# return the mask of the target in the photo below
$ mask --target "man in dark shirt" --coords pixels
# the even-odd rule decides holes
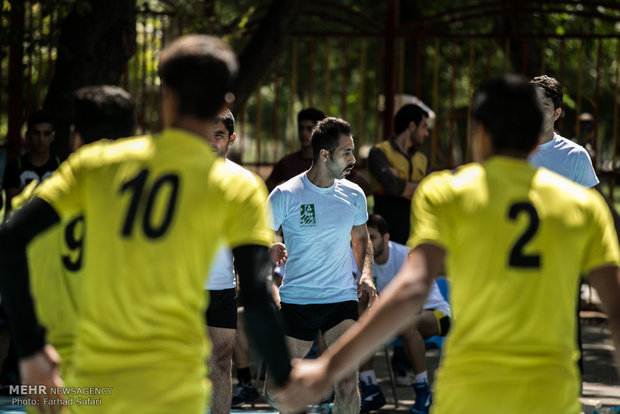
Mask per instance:
[[[324,113],[317,109],[313,108],[305,108],[300,111],[297,116],[298,124],[299,140],[302,148],[299,151],[289,154],[280,159],[265,182],[270,193],[275,186],[309,169],[312,164],[313,157],[313,153],[311,141],[312,131],[317,122],[325,118]]]
[[[394,129],[395,135],[388,140],[374,145],[369,154],[368,162],[371,178],[371,183],[374,196],[374,213],[383,216],[388,223],[391,240],[406,245],[409,234],[409,217],[412,197],[418,184],[427,173],[428,167],[428,161],[425,155],[418,150],[429,134],[427,124],[429,114],[419,106],[414,104],[407,104],[399,109],[394,118]]]
[[[29,146],[29,152],[7,164],[3,183],[6,193],[6,208],[5,217],[7,217],[12,208],[11,203],[12,198],[19,194],[27,184],[34,180],[41,181],[50,176],[60,163],[58,157],[51,156],[50,151],[51,144],[54,140],[55,136],[53,121],[51,116],[47,111],[40,110],[33,113],[28,122],[28,128],[26,136]]]

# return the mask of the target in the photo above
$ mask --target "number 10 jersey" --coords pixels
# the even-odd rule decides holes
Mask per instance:
[[[232,248],[248,244],[269,245],[273,238],[265,212],[266,190],[262,183],[231,172],[222,160],[216,158],[207,142],[201,138],[179,130],[169,129],[158,135],[131,138],[110,142],[99,142],[85,147],[70,157],[53,176],[40,186],[37,195],[51,205],[61,217],[80,212],[84,213],[86,230],[83,242],[83,280],[81,288],[81,307],[76,333],[75,370],[92,372],[155,366],[203,364],[206,356],[203,315],[206,305],[202,287],[217,248],[224,242]]]

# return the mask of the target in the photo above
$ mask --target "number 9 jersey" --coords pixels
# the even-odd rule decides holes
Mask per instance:
[[[619,263],[618,242],[608,208],[599,194],[542,168],[534,169],[525,160],[496,156],[481,164],[469,164],[454,172],[437,172],[426,178],[415,193],[411,221],[412,232],[408,245],[412,248],[422,243],[436,244],[446,249],[446,271],[451,283],[452,329],[445,345],[444,357],[438,377],[435,412],[495,412],[513,406],[515,412],[579,412],[576,336],[576,306],[580,276],[598,267]]]
[[[189,366],[204,365],[206,353],[203,316],[206,303],[202,288],[206,274],[219,246],[224,242],[232,248],[248,244],[269,245],[273,238],[265,212],[266,190],[263,184],[229,172],[223,160],[217,159],[204,139],[179,130],[169,129],[158,135],[124,139],[113,142],[98,142],[82,148],[61,165],[57,172],[39,187],[37,195],[52,206],[62,218],[83,211],[86,231],[83,243],[83,272],[74,364],[76,372],[105,372],[142,367]]]
[[[82,254],[82,244],[84,233],[84,217],[80,212],[63,218],[60,224],[52,227],[34,239],[28,246],[27,250],[30,280],[30,287],[39,320],[46,329],[46,340],[55,347],[62,360],[61,368],[63,377],[72,362],[75,322],[78,311],[81,276]],[[33,197],[39,184],[39,181],[32,181],[23,189],[21,193],[11,200],[13,209],[17,210]]]

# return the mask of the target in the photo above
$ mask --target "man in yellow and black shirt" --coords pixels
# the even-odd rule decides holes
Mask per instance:
[[[36,307],[38,319],[45,328],[47,341],[54,346],[61,358],[61,372],[64,377],[72,363],[75,324],[81,299],[80,288],[83,267],[84,239],[84,216],[80,211],[63,217],[60,224],[51,228],[28,245],[28,260],[30,271],[30,284]],[[135,127],[135,117],[134,104],[130,94],[117,86],[93,86],[79,89],[74,95],[73,103],[74,113],[74,148],[97,141],[102,138],[115,139],[132,135]],[[31,182],[24,190],[12,200],[14,209],[17,210],[34,196],[39,182]]]
[[[409,237],[409,214],[412,197],[418,184],[428,172],[428,159],[419,149],[429,134],[427,125],[429,114],[419,106],[414,104],[407,104],[399,109],[394,118],[394,126],[395,136],[372,147],[369,154],[368,163],[371,176],[371,184],[374,196],[374,213],[383,216],[388,223],[391,240],[404,245]]]
[[[346,341],[336,344],[328,355],[314,362],[316,371],[308,371],[308,366],[296,365],[285,395],[294,394],[295,402],[282,407],[293,408],[313,392],[319,393],[387,338],[392,336],[413,319],[422,307],[431,282],[446,257],[447,273],[451,284],[452,330],[444,346],[442,364],[437,375],[433,414],[456,413],[555,413],[576,414],[581,413],[575,343],[576,315],[574,308],[580,274],[587,274],[590,282],[597,290],[609,317],[609,324],[616,347],[616,361],[620,361],[620,256],[617,237],[608,208],[599,194],[543,168],[536,169],[527,163],[527,156],[536,147],[543,119],[541,99],[536,88],[521,77],[510,75],[487,82],[479,91],[472,106],[474,156],[482,162],[469,164],[454,172],[444,171],[429,175],[417,189],[412,210],[412,235],[408,243],[412,249],[407,261],[393,282],[383,292],[381,303],[350,331]]]
[[[84,211],[86,232],[84,243],[84,273],[81,289],[81,307],[77,322],[73,372],[66,380],[71,387],[112,387],[111,395],[101,395],[105,413],[204,413],[211,388],[205,378],[205,360],[209,351],[204,336],[204,313],[207,303],[201,287],[217,249],[224,242],[233,249],[250,335],[280,384],[286,380],[290,367],[285,344],[264,280],[271,270],[268,248],[273,236],[265,211],[266,189],[256,181],[229,172],[223,161],[217,159],[206,139],[212,128],[215,115],[229,102],[237,69],[236,57],[227,44],[210,36],[185,36],[170,44],[160,55],[159,72],[163,86],[164,131],[160,134],[86,146],[71,156],[48,181],[39,186],[35,198],[24,206],[0,230],[0,289],[9,311],[9,321],[15,336],[24,383],[56,386],[61,383],[54,368],[58,355],[45,341],[28,294],[28,275],[25,248],[33,237],[75,211]],[[101,408],[73,404],[71,412],[87,412]]]

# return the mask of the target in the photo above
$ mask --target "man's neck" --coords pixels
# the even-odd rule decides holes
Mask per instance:
[[[554,136],[554,130],[552,129],[548,131],[546,131],[541,135],[540,144],[538,145],[546,143],[552,140]]]
[[[313,163],[309,170],[307,172],[307,176],[309,181],[316,186],[320,188],[327,188],[331,187],[334,183],[335,179],[328,176],[326,171],[321,168],[317,164]]]
[[[31,152],[30,154],[29,152],[28,158],[31,164],[37,167],[43,166],[44,165],[49,161],[50,157],[50,156],[49,152],[45,153],[35,153]]]
[[[405,131],[400,134],[395,136],[393,139],[393,141],[395,144],[403,154],[408,154],[409,151],[412,145],[406,131]]]

